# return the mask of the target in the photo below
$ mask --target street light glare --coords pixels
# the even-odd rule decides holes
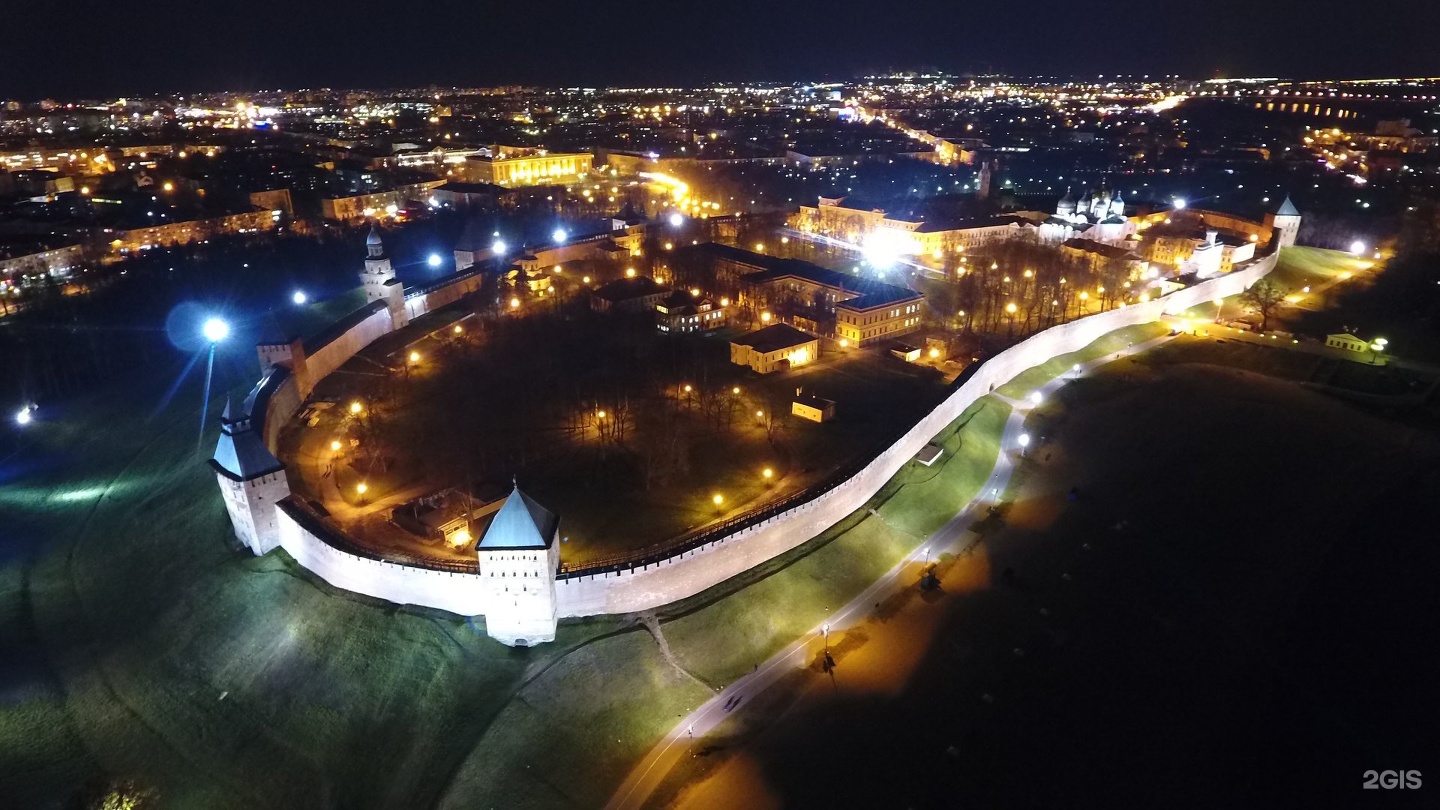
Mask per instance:
[[[683,224],[684,218],[679,212],[670,214],[669,219],[669,224],[674,227],[679,227]]]
[[[210,318],[203,323],[202,332],[206,340],[212,343],[217,343],[224,340],[228,335],[230,330],[228,324],[223,320],[216,318]]]
[[[18,425],[23,426],[30,424],[33,419],[30,406],[26,406],[18,411],[15,417],[15,419]]]
[[[1350,251],[1352,254],[1359,255],[1364,253],[1366,247],[1364,241],[1356,240],[1350,245]]]
[[[499,255],[504,254],[507,249],[506,243],[502,240],[497,240],[492,245],[492,253]]]
[[[308,299],[306,294],[302,291],[295,291],[292,295],[292,302],[297,306],[305,304]]]
[[[552,233],[552,240],[558,243],[564,242],[568,235],[564,228],[557,228]]]
[[[1018,440],[1019,445],[1023,448],[1028,447],[1031,440],[1029,434],[1023,433],[1019,435]]]
[[[1174,209],[1178,210],[1182,210],[1186,208],[1187,204],[1186,200],[1182,198],[1175,198],[1173,201],[1173,205]]]
[[[431,253],[427,259],[428,266],[432,268],[439,268],[443,261],[441,256],[437,253]]]

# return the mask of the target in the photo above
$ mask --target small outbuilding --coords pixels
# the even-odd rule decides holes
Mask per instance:
[[[819,357],[819,338],[787,324],[775,324],[733,339],[730,344],[732,363],[749,367],[762,374],[785,370],[812,362]]]

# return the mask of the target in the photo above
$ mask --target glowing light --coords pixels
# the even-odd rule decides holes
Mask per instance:
[[[511,308],[514,309],[519,308],[520,304],[520,300],[516,297],[512,297],[509,303]]]
[[[453,327],[453,333],[458,335],[463,333],[463,328],[458,324]]]
[[[773,470],[770,468],[766,468],[762,471],[762,475],[764,479],[769,480],[773,478]]]
[[[467,529],[462,528],[453,533],[449,540],[450,545],[457,548],[462,547],[469,543],[471,539],[471,535]]]
[[[436,253],[431,253],[427,259],[427,265],[432,268],[439,268],[443,261],[441,256]]]
[[[295,291],[292,295],[292,302],[297,306],[305,304],[308,299],[306,295],[303,291]]]
[[[1029,434],[1023,433],[1018,436],[1018,443],[1021,448],[1025,448],[1029,445],[1031,440]]]
[[[761,312],[761,321],[764,323],[769,323],[772,317],[769,312]]]
[[[676,212],[671,214],[668,219],[669,224],[673,227],[678,227],[682,226],[684,222],[684,218],[682,214]]]
[[[1360,255],[1364,253],[1366,246],[1364,242],[1356,239],[1350,246],[1350,252],[1355,255]]]
[[[26,406],[18,411],[15,417],[15,420],[18,425],[23,426],[30,424],[33,420],[30,406]]]
[[[587,275],[582,278],[583,283],[588,285],[591,281],[591,277]]]
[[[496,240],[492,245],[491,250],[494,255],[503,255],[507,249],[506,243],[502,240]]]
[[[862,246],[862,253],[870,264],[878,268],[889,268],[904,256],[913,251],[910,238],[894,229],[881,227],[871,232]]]
[[[1034,391],[1029,395],[1029,399],[1033,404],[1038,405],[1042,403],[1043,399],[1043,394],[1039,391]]]
[[[356,490],[358,494],[363,495],[368,491],[368,485],[363,482],[356,485]]]
[[[1005,308],[1006,312],[1013,315],[1018,311],[1018,307],[1013,302],[1008,304],[1007,304]]]
[[[551,233],[552,240],[557,243],[563,242],[567,239],[568,235],[564,228],[557,228]]]
[[[633,278],[636,276],[636,272],[635,268],[631,267],[626,269],[626,278]]]
[[[848,348],[849,344],[849,340],[846,338],[841,338],[839,342],[840,347],[844,348]]]
[[[413,363],[417,363],[420,361],[421,357],[420,353],[417,351],[411,351],[408,356],[409,362]]]
[[[717,493],[712,496],[712,501],[717,507],[723,504],[724,500],[723,496]]]
[[[931,348],[929,351],[929,356],[931,359],[935,359],[939,357],[940,353],[938,348]]]
[[[334,452],[340,451],[342,447],[342,443],[338,440],[332,440],[330,443],[330,449]]]
[[[174,190],[174,186],[172,182],[167,181],[163,185],[163,191],[170,192]]]
[[[226,322],[217,318],[212,318],[205,321],[202,327],[202,332],[206,340],[212,343],[217,343],[224,340],[229,334],[230,328]]]
[[[735,395],[739,395],[740,393],[740,388],[737,386],[732,388],[732,394]]]
[[[600,409],[597,413],[597,419],[606,419],[606,411]]]
[[[1186,208],[1187,204],[1186,200],[1182,198],[1175,198],[1173,201],[1173,205],[1174,209],[1178,210],[1182,210]]]

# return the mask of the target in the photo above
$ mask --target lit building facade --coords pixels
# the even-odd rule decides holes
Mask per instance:
[[[505,187],[562,184],[574,182],[592,171],[593,155],[588,153],[550,153],[545,150],[520,147],[495,146],[487,157],[484,153],[468,156],[463,164],[465,179],[470,182],[488,183]]]

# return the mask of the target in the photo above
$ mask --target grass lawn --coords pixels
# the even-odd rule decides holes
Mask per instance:
[[[1059,355],[1040,365],[1028,369],[997,389],[997,393],[1013,399],[1023,398],[1031,392],[1072,369],[1075,364],[1092,361],[1125,348],[1133,343],[1140,343],[1164,335],[1170,330],[1158,321],[1125,327],[1102,336],[1090,344],[1074,352]]]
[[[687,669],[717,688],[730,682],[821,622],[828,611],[844,604],[875,581],[976,495],[996,462],[999,436],[1010,410],[1005,404],[986,397],[971,407],[942,434],[947,453],[943,465],[928,469],[912,462],[863,509],[797,551],[782,569],[761,571],[759,580],[717,601],[708,592],[664,610],[673,617],[661,625],[674,654]],[[873,506],[880,515],[866,513]]]

